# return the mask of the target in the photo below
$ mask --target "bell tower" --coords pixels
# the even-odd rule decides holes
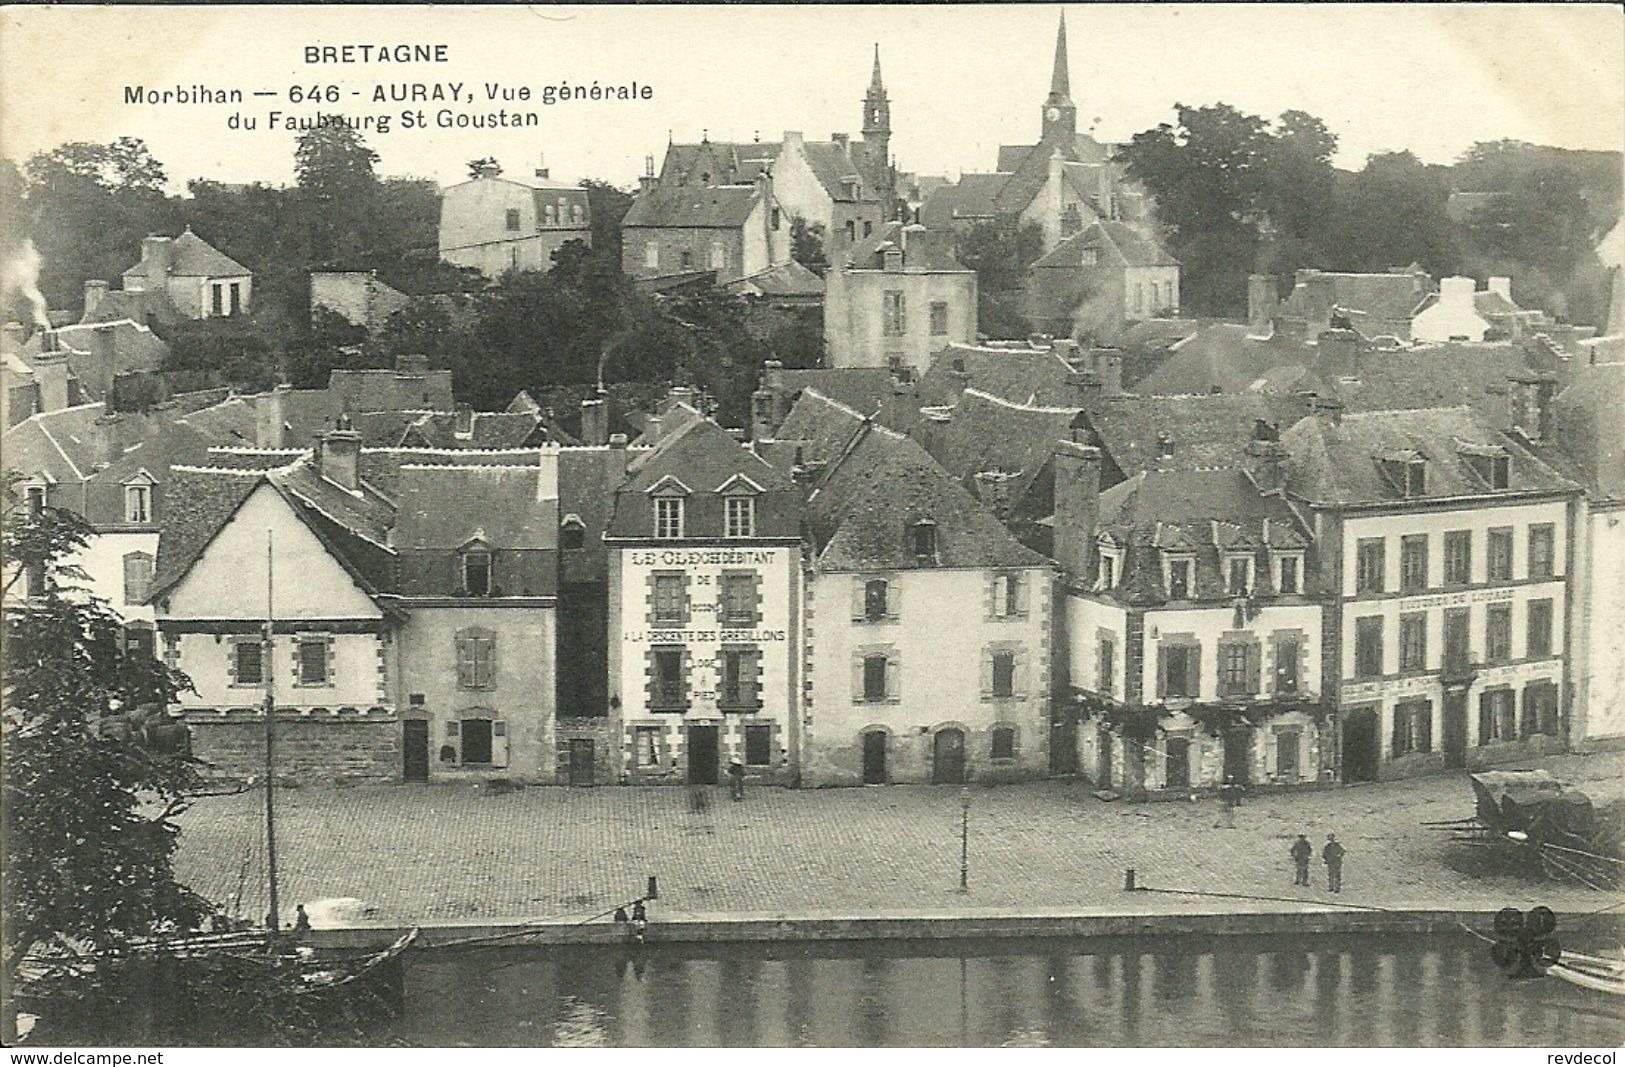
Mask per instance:
[[[1051,88],[1043,106],[1042,123],[1042,142],[1064,144],[1070,149],[1076,138],[1076,108],[1070,96],[1065,20],[1063,11],[1060,17],[1055,49]]]
[[[876,43],[871,81],[864,99],[864,111],[861,129],[864,142],[877,145],[877,155],[883,159],[888,158],[889,140],[891,132],[889,100],[883,84],[878,45]]]

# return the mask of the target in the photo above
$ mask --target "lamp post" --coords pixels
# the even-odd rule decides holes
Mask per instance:
[[[970,796],[968,787],[962,789],[961,798],[962,815],[961,836],[961,854],[959,892],[968,894],[968,819],[970,807]]]

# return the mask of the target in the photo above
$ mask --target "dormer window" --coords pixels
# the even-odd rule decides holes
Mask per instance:
[[[1181,600],[1190,598],[1193,586],[1194,559],[1187,555],[1165,556],[1164,562],[1165,574],[1165,585],[1168,598],[1172,600]]]
[[[662,496],[654,499],[654,536],[659,539],[678,539],[684,536],[684,499],[678,496]]]
[[[1481,480],[1492,489],[1505,489],[1509,487],[1509,456],[1505,449],[1497,445],[1483,445],[1457,440],[1456,445],[1458,453]]]
[[[26,488],[25,495],[28,513],[32,516],[37,516],[44,510],[46,499],[46,488],[41,485],[31,485]]]
[[[1109,541],[1097,541],[1097,573],[1094,589],[1099,590],[1110,590],[1116,587],[1121,569],[1121,551]]]
[[[1276,559],[1275,587],[1277,592],[1283,594],[1296,594],[1302,592],[1302,582],[1303,556],[1299,553],[1279,554]]]
[[[1426,464],[1424,459],[1412,459],[1406,465],[1406,472],[1405,495],[1409,497],[1419,497],[1424,495],[1426,490]]]
[[[1250,555],[1232,554],[1226,556],[1226,593],[1231,596],[1244,596],[1251,593],[1253,586],[1253,560]]]
[[[1174,456],[1174,443],[1172,438],[1166,433],[1159,433],[1157,441],[1158,458],[1168,458]]]
[[[492,554],[484,545],[473,545],[463,551],[461,561],[462,566],[463,588],[470,596],[490,596],[492,589]]]
[[[1378,460],[1381,470],[1394,489],[1403,497],[1414,498],[1424,496],[1426,492],[1426,457],[1419,452],[1408,449],[1382,455]]]
[[[925,558],[935,557],[937,550],[937,525],[929,520],[920,520],[909,527],[909,543],[915,556]]]
[[[747,538],[755,536],[755,497],[741,494],[724,497],[725,536],[729,538]]]
[[[147,483],[129,484],[125,488],[125,522],[133,524],[145,524],[152,522],[151,497],[151,485]]]

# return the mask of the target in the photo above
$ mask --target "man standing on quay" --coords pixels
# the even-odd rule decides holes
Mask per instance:
[[[1346,849],[1337,841],[1335,834],[1328,834],[1326,843],[1322,850],[1322,857],[1327,869],[1328,885],[1329,892],[1340,893],[1342,881],[1341,868]]]
[[[1294,884],[1306,886],[1310,885],[1309,872],[1309,867],[1314,851],[1312,844],[1305,835],[1300,834],[1290,848],[1290,855],[1295,865],[1295,877]]]

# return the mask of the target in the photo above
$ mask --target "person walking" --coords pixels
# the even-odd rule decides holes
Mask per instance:
[[[296,905],[296,917],[292,932],[295,937],[301,937],[309,933],[312,929],[310,921],[303,903]]]
[[[1289,851],[1295,867],[1295,876],[1294,885],[1310,886],[1309,869],[1314,850],[1312,845],[1305,834],[1299,834]]]
[[[731,796],[734,801],[740,801],[744,799],[745,768],[736,758],[730,762],[728,770],[730,785]]]
[[[1334,834],[1328,834],[1326,843],[1322,850],[1322,858],[1327,868],[1328,886],[1329,892],[1340,893],[1342,882],[1342,865],[1345,854],[1345,849],[1337,840]]]

